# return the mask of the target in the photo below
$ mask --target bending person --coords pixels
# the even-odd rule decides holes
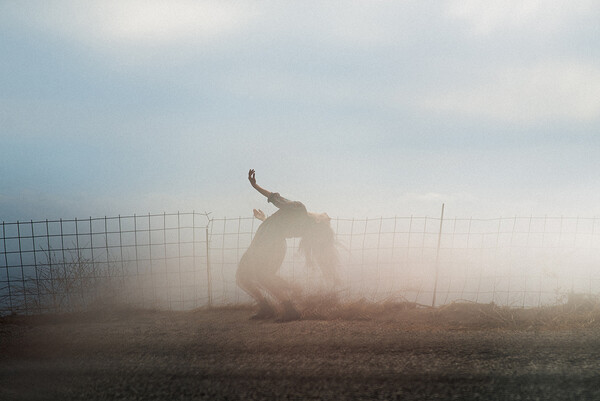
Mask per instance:
[[[330,218],[325,214],[309,213],[301,202],[287,200],[278,193],[265,190],[256,183],[255,170],[249,170],[248,177],[251,185],[279,210],[267,218],[261,210],[254,210],[254,216],[263,221],[259,227],[248,249],[241,258],[236,276],[238,285],[258,303],[259,311],[252,317],[259,320],[276,316],[276,310],[269,302],[267,296],[269,295],[281,304],[283,311],[280,321],[298,320],[301,316],[292,301],[292,286],[277,275],[285,256],[287,246],[285,238],[300,237],[300,249],[304,254],[308,265],[318,264],[326,278],[337,284],[337,272],[338,258],[333,231],[330,226]]]

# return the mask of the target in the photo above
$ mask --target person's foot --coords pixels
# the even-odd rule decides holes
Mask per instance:
[[[283,308],[284,308],[282,316],[278,319],[277,318],[277,322],[287,322],[301,319],[301,315],[300,313],[293,305],[290,301],[287,301],[283,303]]]
[[[261,301],[263,302],[259,302],[259,309],[257,313],[250,318],[252,320],[259,320],[268,319],[273,317],[276,315],[275,311],[272,306],[267,303],[266,301]]]

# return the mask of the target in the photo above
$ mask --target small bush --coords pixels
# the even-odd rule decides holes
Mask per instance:
[[[80,255],[74,251],[67,254],[63,260],[57,257],[52,251],[46,252],[45,262],[39,262],[34,268],[36,272],[27,274],[24,279],[11,283],[11,292],[8,294],[8,287],[0,290],[3,295],[0,299],[0,303],[11,306],[12,312],[39,313],[48,311],[55,312],[67,312],[83,310],[99,305],[115,298],[123,283],[123,277],[115,263],[93,261]]]

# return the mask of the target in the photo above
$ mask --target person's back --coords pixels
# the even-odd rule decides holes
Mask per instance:
[[[251,245],[258,245],[264,241],[269,241],[273,239],[300,237],[303,235],[307,222],[307,212],[306,208],[301,202],[295,201],[290,201],[282,197],[278,193],[274,193],[272,198],[278,198],[278,201],[273,202],[279,209],[273,214],[265,219],[256,232]]]
[[[256,184],[254,170],[249,170],[248,177],[251,185],[279,210],[267,218],[261,210],[254,210],[255,216],[264,222],[259,226],[247,251],[243,254],[238,266],[236,277],[238,285],[258,302],[259,312],[253,317],[262,319],[271,317],[275,315],[275,311],[268,301],[265,295],[265,291],[282,304],[283,314],[280,320],[285,321],[298,319],[302,316],[295,308],[291,299],[295,287],[277,275],[285,257],[287,246],[286,238],[302,237],[301,246],[309,262],[313,257],[322,268],[329,269],[328,275],[334,277],[332,273],[337,261],[334,245],[333,232],[329,225],[329,217],[325,214],[309,214],[305,206],[300,202],[287,200],[278,193],[268,191]]]

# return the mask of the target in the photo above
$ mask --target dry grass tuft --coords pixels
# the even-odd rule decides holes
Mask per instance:
[[[351,321],[372,320],[400,321],[409,326],[437,328],[474,329],[562,330],[593,328],[600,327],[600,302],[591,302],[587,299],[583,302],[571,302],[561,305],[532,308],[516,308],[505,306],[499,306],[493,303],[483,304],[466,301],[459,301],[436,308],[429,307],[400,299],[389,299],[378,302],[371,302],[365,299],[355,300],[344,300],[336,293],[306,295],[296,302],[302,313],[302,319],[307,320],[347,320]]]
[[[440,325],[449,325],[455,327],[476,329],[497,328],[504,328],[530,330],[557,329],[579,329],[600,327],[600,304],[576,304],[568,303],[563,305],[549,306],[534,308],[513,308],[505,306],[500,306],[493,304],[481,304],[469,302],[457,302],[436,309],[433,313],[434,318]]]
[[[357,301],[343,301],[337,293],[330,293],[328,294],[315,294],[304,297],[297,302],[299,308],[302,312],[303,319],[310,320],[333,320],[337,319],[346,320],[369,320],[391,315],[399,311],[403,311],[418,308],[417,304],[411,302],[394,300],[390,299],[379,302],[370,302],[363,298]]]

